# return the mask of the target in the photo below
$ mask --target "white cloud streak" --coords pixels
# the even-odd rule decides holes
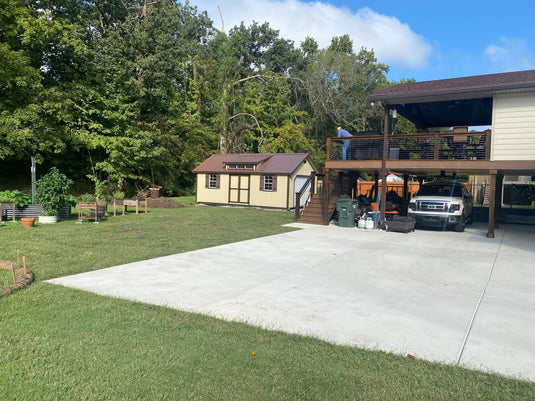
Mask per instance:
[[[243,21],[247,27],[254,21],[259,23],[268,22],[272,28],[279,30],[281,37],[295,41],[297,47],[308,36],[314,38],[322,49],[327,47],[333,37],[348,34],[353,41],[355,52],[362,47],[373,49],[379,61],[409,68],[425,68],[433,51],[432,47],[425,38],[412,31],[409,25],[403,23],[394,17],[380,14],[367,7],[354,12],[346,8],[336,7],[328,3],[319,1],[309,3],[297,0],[192,0],[190,3],[207,12],[216,27],[221,27],[221,22],[217,6],[220,5],[226,32]]]
[[[535,55],[529,48],[525,40],[519,39],[513,39],[501,36],[499,40],[499,45],[493,44],[487,46],[483,53],[484,57],[492,64],[493,69],[500,72],[533,69],[535,68]]]

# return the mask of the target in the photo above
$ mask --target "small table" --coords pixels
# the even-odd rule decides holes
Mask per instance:
[[[15,221],[15,205],[14,203],[4,202],[0,202],[0,220],[2,219],[4,212],[4,210],[9,210],[11,209],[13,213],[12,214],[12,221]]]
[[[78,207],[78,222],[80,222],[84,219],[93,219],[98,224],[100,217],[104,217],[105,213],[105,207],[101,206],[98,206],[98,202],[86,203],[88,202],[79,202]],[[89,210],[89,216],[84,216],[82,212],[84,210]]]
[[[135,206],[136,210],[136,215],[139,214],[139,206],[144,207],[144,212],[147,213],[147,209],[148,203],[146,199],[144,200],[134,199],[136,200],[124,199],[123,200],[117,199],[113,199],[113,204],[114,216],[116,216],[117,207],[118,205],[122,205],[122,214],[124,215],[126,207],[129,206]]]

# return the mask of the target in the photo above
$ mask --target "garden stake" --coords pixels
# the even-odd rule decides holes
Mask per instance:
[[[26,265],[26,260],[24,255],[23,257],[23,262],[24,272],[25,276],[27,274]]]
[[[15,264],[11,263],[11,268],[13,280],[13,283],[16,284],[15,272],[14,267],[14,265]]]

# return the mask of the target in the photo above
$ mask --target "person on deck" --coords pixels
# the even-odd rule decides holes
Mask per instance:
[[[342,151],[342,158],[343,160],[347,160],[347,149],[348,149],[350,145],[350,141],[349,140],[345,140],[341,142],[343,142]],[[338,137],[352,137],[352,136],[349,132],[345,130],[340,127],[337,128],[338,133]]]

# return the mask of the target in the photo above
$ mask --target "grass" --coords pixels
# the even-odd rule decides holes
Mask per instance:
[[[289,212],[203,207],[189,207],[175,210],[152,210],[147,214],[120,216],[108,219],[99,224],[66,222],[27,230],[16,224],[0,228],[0,259],[13,260],[18,248],[30,263],[38,280],[28,287],[0,300],[0,400],[437,400],[517,400],[535,399],[535,384],[480,372],[351,347],[338,346],[314,339],[265,330],[239,323],[231,323],[200,315],[128,301],[115,299],[44,283],[44,279],[192,249],[288,231],[280,225],[291,221],[293,215]]]
[[[4,269],[0,268],[0,289],[7,287],[13,284],[13,280],[12,271],[9,269]]]

